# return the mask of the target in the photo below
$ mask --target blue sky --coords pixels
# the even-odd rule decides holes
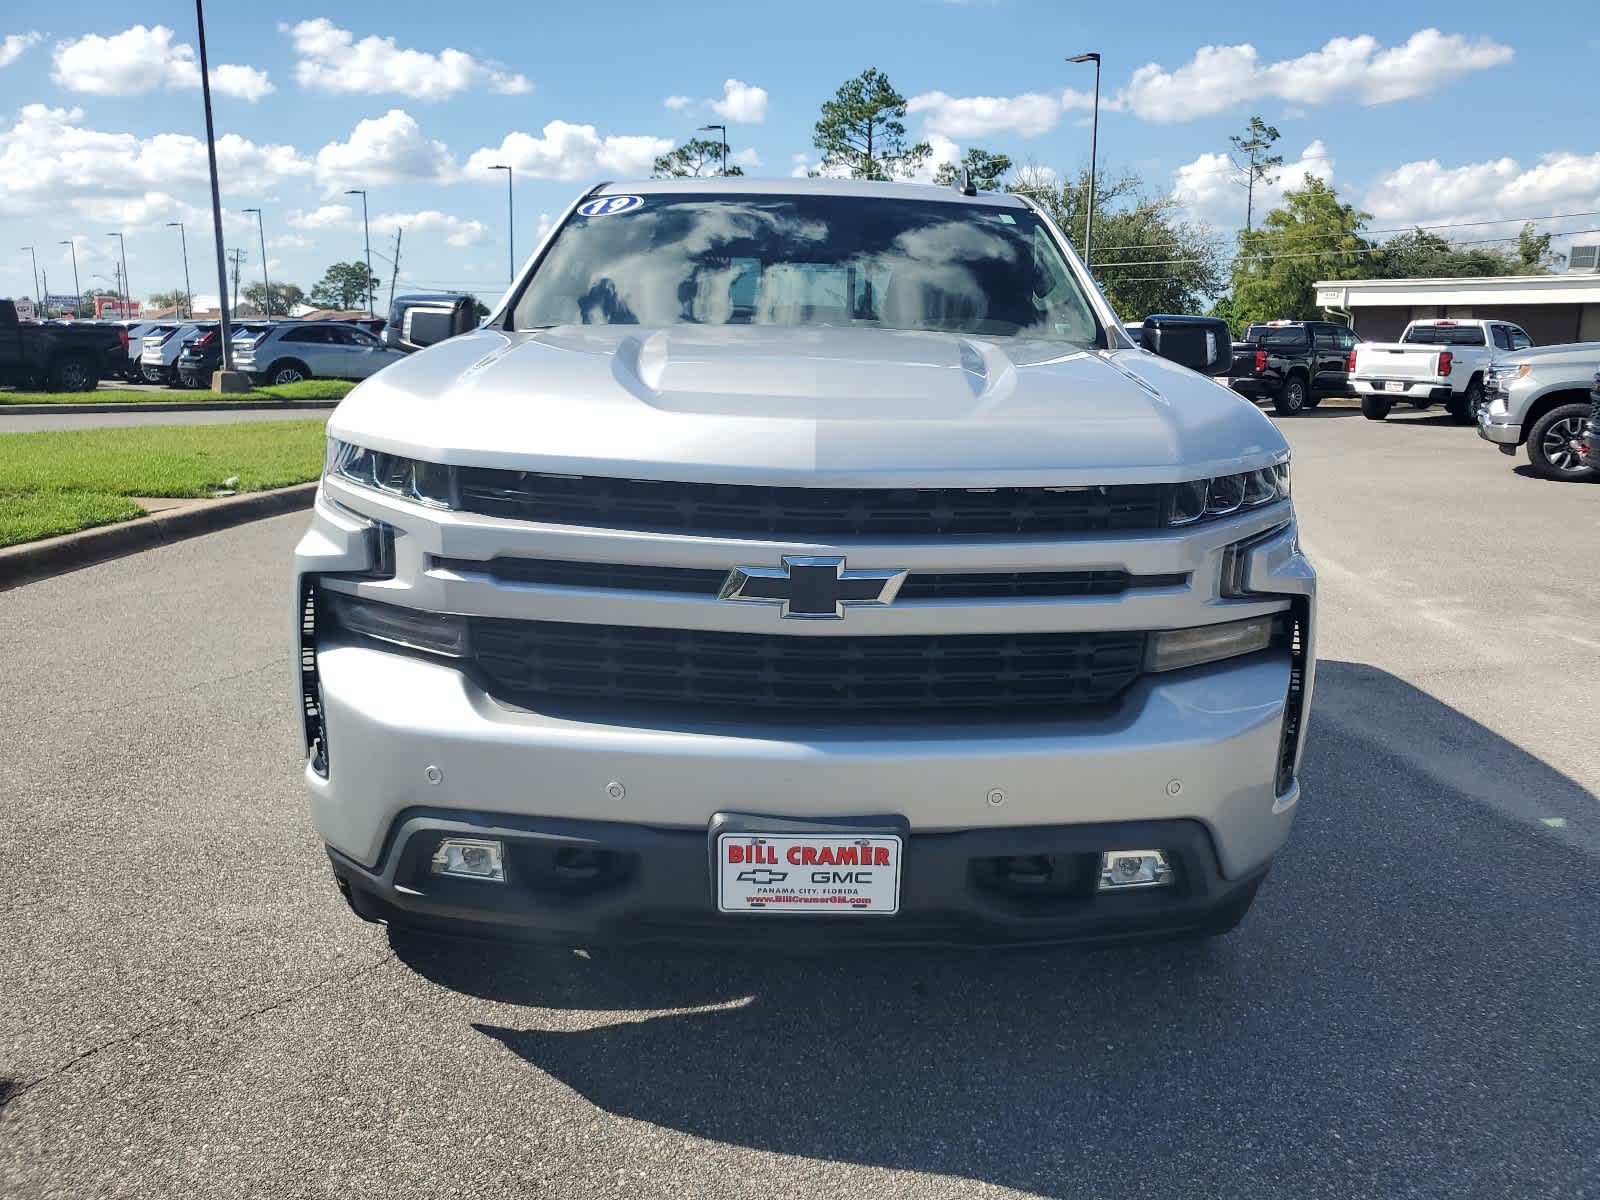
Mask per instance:
[[[722,3],[248,5],[212,0],[208,28],[229,245],[247,248],[246,278],[260,278],[252,204],[264,209],[271,274],[310,287],[328,262],[360,256],[359,201],[342,189],[368,187],[376,252],[389,252],[395,224],[406,227],[400,287],[462,286],[492,299],[506,278],[505,178],[484,168],[496,160],[516,165],[518,258],[531,249],[542,222],[595,180],[646,173],[653,154],[721,120],[751,175],[784,175],[817,161],[810,139],[819,106],[845,78],[876,64],[913,103],[908,127],[947,157],[972,144],[1065,173],[1087,161],[1089,68],[1062,61],[1083,49],[1104,54],[1101,163],[1140,173],[1153,191],[1175,190],[1190,214],[1229,234],[1243,219],[1243,191],[1229,180],[1226,138],[1256,112],[1281,129],[1287,184],[1309,168],[1374,214],[1373,228],[1600,211],[1600,153],[1594,127],[1592,10],[1573,1],[1506,7],[1478,2],[1240,8],[1253,18],[1222,28],[1214,5],[1146,3],[1107,20],[1104,8],[1018,0],[905,0],[780,6]],[[215,293],[191,4],[162,0],[138,6],[93,2],[0,15],[0,296],[33,292],[28,256],[12,248],[33,243],[56,291],[71,289],[65,239],[75,239],[85,288],[111,273],[109,230],[124,231],[134,292],[171,289],[182,281],[176,232],[165,221],[186,221],[196,293]],[[1474,239],[1515,233],[1509,224],[1461,230]],[[1600,216],[1548,224],[1569,231],[1600,227]]]

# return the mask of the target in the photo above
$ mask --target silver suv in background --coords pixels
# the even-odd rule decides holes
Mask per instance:
[[[341,322],[287,322],[273,325],[254,338],[234,340],[234,368],[250,375],[258,382],[286,384],[313,378],[364,379],[405,355],[384,345],[376,336],[352,324]]]
[[[1546,479],[1578,481],[1600,477],[1600,472],[1583,462],[1579,448],[1590,409],[1590,392],[1600,361],[1600,343],[1581,343],[1526,350],[1497,362],[1485,373],[1485,403],[1478,413],[1479,434],[1509,456],[1525,444],[1531,469]]]

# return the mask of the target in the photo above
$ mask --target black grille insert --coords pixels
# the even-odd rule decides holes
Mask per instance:
[[[498,517],[590,527],[724,537],[767,537],[791,540],[824,540],[845,537],[910,540],[944,536],[965,537],[1048,535],[1162,528],[1169,488],[1158,484],[1082,488],[912,489],[852,488],[841,489],[671,482],[463,467],[458,469],[459,505],[464,511]]]
[[[830,637],[772,635],[471,618],[472,659],[484,688],[498,700],[540,710],[562,702],[613,706],[667,706],[674,715],[716,711],[733,717],[754,712],[786,712],[811,714],[969,712],[1070,709],[1109,703],[1139,677],[1146,634],[1123,631],[1004,635],[868,636]]]
[[[897,603],[940,600],[1117,596],[1131,589],[1185,586],[1190,578],[1187,573],[1134,576],[1122,570],[1085,570],[1079,571],[945,572],[910,572],[898,595]],[[716,596],[728,575],[727,570],[548,559],[503,557],[487,561],[434,559],[433,566],[460,573],[486,573],[499,582],[550,586]]]

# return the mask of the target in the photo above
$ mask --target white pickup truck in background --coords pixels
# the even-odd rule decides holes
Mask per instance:
[[[1483,380],[1491,365],[1504,356],[1533,346],[1533,341],[1521,327],[1505,321],[1470,319],[1433,319],[1410,322],[1398,343],[1360,343],[1352,355],[1350,384],[1360,398],[1364,417],[1382,421],[1396,401],[1404,401],[1421,410],[1442,402],[1458,423],[1473,424],[1484,396]]]

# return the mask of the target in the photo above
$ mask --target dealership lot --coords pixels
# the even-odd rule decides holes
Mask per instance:
[[[0,1010],[0,1195],[103,1195],[957,1195],[1581,1195],[1599,1191],[1596,1016],[1600,763],[1591,729],[1600,640],[1592,535],[1600,487],[1544,483],[1437,413],[1371,424],[1346,407],[1285,421],[1305,541],[1322,574],[1321,662],[1299,825],[1255,909],[1237,933],[1211,946],[794,960],[688,953],[571,952],[415,942],[355,921],[335,894],[300,795],[289,659],[289,553],[305,518],[281,517],[0,594],[0,632],[11,654],[0,684],[0,779],[12,816],[0,845]]]

